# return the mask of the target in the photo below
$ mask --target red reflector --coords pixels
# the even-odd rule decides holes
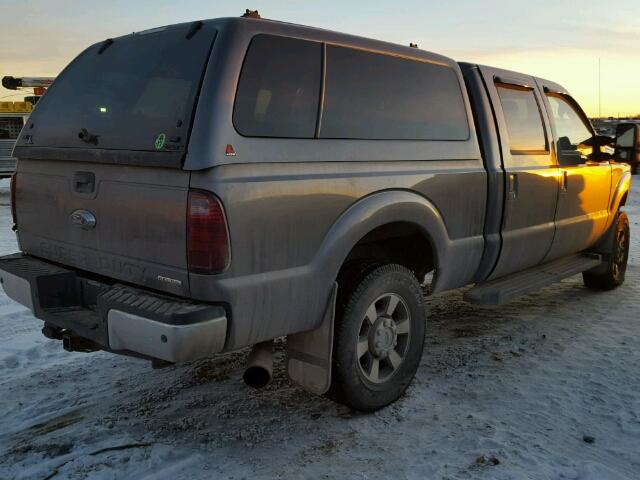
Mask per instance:
[[[236,153],[232,145],[231,144],[227,144],[226,146],[225,155],[228,156],[235,156],[236,154]]]
[[[13,224],[17,225],[16,202],[16,181],[17,173],[13,173],[11,177],[10,186],[11,209]]]
[[[227,267],[230,259],[230,252],[226,221],[223,208],[217,197],[210,193],[203,191],[192,191],[189,194],[187,226],[187,254],[189,271],[193,273],[208,274],[221,272]]]

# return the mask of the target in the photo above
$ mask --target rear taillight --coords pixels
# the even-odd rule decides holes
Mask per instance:
[[[11,177],[10,186],[11,209],[13,223],[15,228],[17,224],[16,205],[16,181],[17,173],[13,173]]]
[[[205,191],[191,190],[189,193],[187,227],[187,254],[189,271],[193,273],[206,274],[218,273],[226,269],[230,259],[230,251],[228,231],[224,211],[221,203],[217,197]]]

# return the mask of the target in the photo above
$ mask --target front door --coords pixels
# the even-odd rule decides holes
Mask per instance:
[[[592,128],[583,112],[574,100],[564,93],[554,93],[548,89],[545,94],[546,107],[552,122],[552,128],[560,172],[560,181],[561,185],[556,216],[556,233],[550,252],[545,260],[550,260],[587,249],[600,237],[606,227],[609,214],[608,208],[611,188],[611,166],[609,161],[596,161],[592,159],[593,148],[584,144],[594,136]]]
[[[499,128],[505,181],[505,199],[501,235],[502,245],[498,261],[489,278],[497,278],[541,263],[547,254],[553,241],[555,227],[554,222],[558,192],[558,168],[550,149],[549,141],[550,135],[541,96],[532,77],[487,67],[481,67],[490,97],[495,108],[495,117]]]

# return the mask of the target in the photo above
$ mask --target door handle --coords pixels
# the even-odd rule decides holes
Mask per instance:
[[[565,192],[568,190],[568,172],[565,170],[562,171],[561,182],[561,190]]]
[[[517,174],[513,173],[509,173],[511,174],[508,174],[508,186],[507,188],[509,197],[513,199],[517,198],[518,188],[518,181]]]

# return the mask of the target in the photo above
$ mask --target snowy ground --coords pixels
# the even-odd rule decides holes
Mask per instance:
[[[47,340],[40,333],[41,323],[22,307],[0,294],[0,465],[0,479],[206,479],[334,478],[373,479],[566,479],[599,480],[640,478],[640,239],[640,186],[637,181],[627,209],[635,236],[625,285],[614,292],[598,293],[586,290],[578,276],[503,307],[480,307],[462,303],[460,291],[431,298],[430,324],[422,365],[405,398],[372,416],[359,414],[303,391],[288,381],[281,360],[273,383],[264,391],[252,391],[243,385],[241,378],[246,351],[163,370],[152,370],[148,362],[101,353],[75,354],[64,352],[59,342]],[[0,183],[0,254],[17,250],[10,224],[7,183]]]

